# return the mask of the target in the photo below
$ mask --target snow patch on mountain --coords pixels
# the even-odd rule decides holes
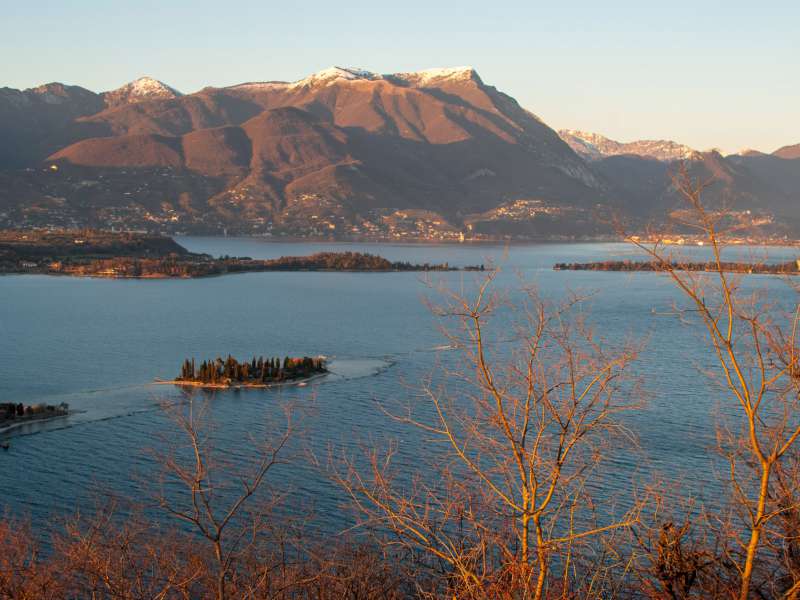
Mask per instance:
[[[127,86],[130,93],[137,96],[170,95],[176,96],[181,94],[177,90],[159,81],[149,77],[142,77],[128,84]]]
[[[373,80],[382,79],[381,75],[359,68],[350,68],[333,66],[329,68],[322,70],[307,77],[291,84],[291,87],[299,87],[318,84],[328,84],[337,81],[344,80],[348,81],[365,80]]]
[[[695,160],[700,158],[700,153],[690,147],[668,140],[641,140],[625,143],[616,141],[599,134],[568,129],[558,131],[561,138],[577,153],[586,159],[592,161],[601,159],[609,156],[626,155],[635,155],[650,158],[664,162],[670,162],[678,160]]]
[[[266,82],[247,82],[230,86],[225,89],[259,90],[261,89],[265,90],[276,89],[285,89],[292,84],[286,82],[274,81],[270,81]]]
[[[374,81],[384,80],[422,87],[445,81],[474,80],[481,81],[474,68],[468,66],[444,68],[435,68],[412,72],[381,74],[360,68],[344,67],[333,66],[322,70],[297,81],[291,82],[270,81],[266,82],[250,82],[231,86],[230,89],[292,89],[310,86],[327,85],[339,82]]]
[[[158,80],[148,77],[141,77],[114,90],[102,93],[108,105],[114,105],[137,102],[145,100],[160,99],[171,99],[179,97],[183,95],[182,93],[168,85]]]
[[[440,68],[434,68],[415,72],[405,73],[398,73],[391,75],[391,77],[424,86],[434,82],[439,82],[445,80],[462,80],[479,79],[476,70],[470,66],[460,66],[462,67]]]

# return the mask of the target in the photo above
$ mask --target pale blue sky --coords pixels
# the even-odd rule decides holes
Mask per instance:
[[[395,72],[445,66],[473,65],[485,81],[508,93],[555,128],[575,128],[598,132],[623,141],[641,138],[669,138],[702,149],[716,146],[730,152],[749,146],[769,152],[782,145],[800,142],[800,4],[797,0],[727,1],[605,1],[449,2],[402,0],[395,2],[268,1],[150,0],[127,1],[87,0],[29,2],[0,0],[0,86],[24,88],[55,80],[99,91],[111,89],[144,74],[155,77],[185,92],[255,80],[294,80],[331,65],[356,66],[379,72]]]

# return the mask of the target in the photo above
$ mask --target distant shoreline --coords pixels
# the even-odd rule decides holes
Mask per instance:
[[[721,270],[726,273],[741,274],[791,276],[800,276],[800,260],[791,262],[770,264],[762,263],[722,262],[672,262],[665,264],[653,261],[623,261],[605,261],[582,263],[556,263],[552,268],[557,271],[583,271],[632,273],[637,272],[646,272],[661,273],[671,271],[704,272],[717,272]]]
[[[52,231],[0,230],[0,272],[18,274],[44,274],[117,279],[176,279],[202,277],[244,272],[291,271],[349,272],[454,271],[483,270],[483,265],[458,267],[447,264],[413,264],[407,261],[391,261],[380,256],[359,252],[319,252],[306,256],[285,256],[269,259],[254,259],[250,257],[212,256],[208,254],[190,252],[169,237],[127,233],[112,233],[97,231]]]
[[[188,239],[197,238],[253,240],[270,244],[339,244],[343,245],[354,244],[404,246],[503,246],[507,245],[514,246],[540,245],[607,244],[611,243],[630,244],[625,238],[606,238],[602,237],[585,239],[554,239],[550,238],[508,239],[450,240],[407,239],[403,240],[376,238],[337,239],[310,237],[249,235],[195,234],[181,233],[183,234],[170,234],[175,238]],[[767,240],[755,241],[739,240],[727,242],[729,246],[800,247],[800,239],[797,240]],[[669,247],[693,247],[697,245],[695,241],[691,240],[681,244],[668,244]],[[641,240],[645,244],[653,244],[658,240]]]
[[[104,275],[88,273],[29,272],[20,271],[16,272],[0,272],[0,276],[27,276],[36,275],[63,278],[116,280],[191,280],[261,273],[344,273],[367,274],[404,273],[467,272],[481,272],[480,269],[469,267],[464,268],[417,270],[387,269],[373,269],[369,270],[357,269],[274,269],[233,271],[198,275],[183,275],[179,276],[159,275],[132,276],[126,275]]]

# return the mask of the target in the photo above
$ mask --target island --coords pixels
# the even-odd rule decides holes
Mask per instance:
[[[205,360],[197,366],[194,359],[184,360],[180,373],[173,381],[156,381],[156,383],[169,383],[182,386],[217,388],[266,387],[290,383],[300,383],[328,372],[325,357],[286,357],[282,360],[278,358],[253,357],[252,360],[241,362],[229,355],[224,360],[220,357],[210,360]]]
[[[484,270],[483,265],[459,268],[447,264],[415,264],[399,261],[390,261],[380,256],[357,252],[321,252],[306,256],[285,256],[275,259],[261,260],[248,257],[214,257],[210,255],[190,252],[169,237],[137,233],[104,232],[90,230],[74,231],[0,230],[0,274],[39,274],[110,278],[136,278],[145,279],[206,277],[235,273],[273,271],[340,271],[371,272]]]
[[[42,403],[31,405],[25,405],[21,403],[0,403],[0,431],[8,429],[14,426],[33,421],[37,421],[66,416],[70,415],[69,405],[65,403],[57,405],[51,405]]]
[[[717,272],[721,269],[725,272],[748,274],[800,275],[800,260],[781,263],[756,263],[734,262],[682,262],[674,261],[666,264],[655,261],[635,261],[624,260],[620,261],[603,261],[584,263],[556,263],[553,270],[592,271],[630,272],[664,272],[669,270],[680,271]]]

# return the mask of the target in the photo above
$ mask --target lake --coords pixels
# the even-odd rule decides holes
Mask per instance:
[[[10,450],[0,453],[0,502],[13,513],[29,515],[40,525],[49,517],[91,506],[97,494],[108,491],[138,498],[148,497],[156,468],[148,451],[162,447],[173,431],[160,405],[183,400],[174,387],[151,385],[155,378],[173,378],[185,357],[327,355],[333,374],[308,387],[218,392],[208,400],[215,425],[215,445],[229,457],[248,456],[250,436],[264,435],[280,423],[282,404],[293,403],[301,413],[302,441],[295,443],[296,462],[276,472],[273,484],[294,494],[293,506],[308,506],[337,523],[348,520],[340,511],[341,493],[320,470],[309,465],[304,453],[357,453],[362,444],[397,442],[399,465],[411,473],[431,454],[426,437],[386,417],[377,405],[398,406],[415,393],[415,385],[455,359],[424,300],[436,298],[420,273],[381,273],[276,272],[244,274],[193,280],[116,280],[37,276],[0,276],[0,402],[69,403],[76,413],[64,419],[21,427],[0,437],[10,441]],[[601,335],[617,342],[627,336],[648,342],[634,369],[643,381],[645,408],[627,418],[640,439],[641,449],[617,457],[623,472],[646,464],[645,470],[683,479],[700,492],[709,476],[709,454],[714,441],[713,410],[720,397],[697,373],[697,367],[714,364],[700,334],[671,314],[673,302],[680,299],[668,279],[653,273],[553,272],[552,264],[636,257],[635,251],[623,244],[556,244],[511,246],[282,243],[256,239],[186,237],[177,240],[191,251],[263,258],[347,250],[372,252],[393,260],[461,265],[501,263],[500,287],[516,288],[521,278],[538,286],[544,296],[559,298],[571,290],[595,294],[582,308]],[[769,260],[795,260],[793,248],[736,248],[730,257],[767,255]],[[792,301],[792,292],[778,278],[749,277],[747,285],[766,286],[777,301]],[[476,273],[432,273],[432,280],[469,290]],[[627,481],[622,476],[608,481],[608,495]]]

